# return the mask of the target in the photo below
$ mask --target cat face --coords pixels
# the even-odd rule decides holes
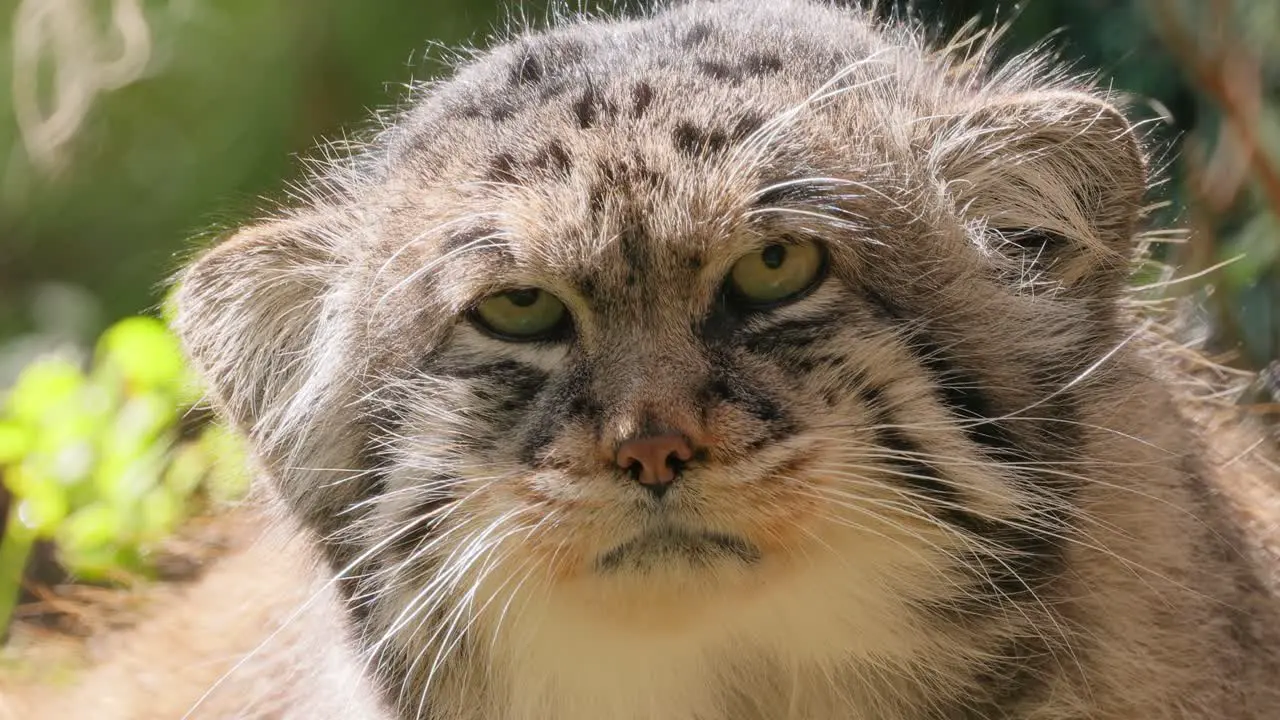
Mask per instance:
[[[869,638],[918,612],[969,612],[1016,602],[1056,571],[1057,541],[1073,522],[1071,463],[1083,444],[1078,395],[1106,381],[1096,364],[1121,340],[1112,308],[1144,180],[1141,157],[1120,115],[1086,93],[1034,86],[1032,74],[991,74],[981,65],[940,72],[947,61],[872,34],[859,15],[803,4],[777,11],[755,7],[678,11],[607,34],[590,25],[501,48],[429,93],[369,150],[315,189],[309,208],[243,232],[202,259],[185,277],[179,328],[225,412],[249,434],[287,505],[318,534],[371,636],[416,648],[487,615],[494,625],[531,602],[617,624],[663,630],[754,597],[788,598],[788,612],[836,615]]]
[[[839,231],[842,210],[773,200],[779,189],[820,185],[804,178],[771,180],[754,173],[735,179],[730,149],[722,157],[684,156],[675,144],[651,157],[615,138],[599,157],[574,155],[587,171],[622,163],[648,168],[665,183],[685,175],[698,178],[656,189],[605,176],[529,187],[515,183],[484,191],[483,217],[508,219],[468,229],[407,265],[435,265],[453,282],[428,284],[450,325],[411,373],[381,387],[376,400],[397,417],[383,452],[387,468],[383,526],[397,526],[440,508],[471,504],[471,509],[446,511],[484,528],[504,517],[506,540],[523,562],[532,554],[556,581],[613,588],[629,598],[671,593],[670,584],[705,588],[750,581],[760,572],[776,572],[819,547],[826,529],[859,525],[840,510],[839,494],[851,491],[847,477],[874,476],[875,413],[888,412],[867,360],[892,358],[902,347],[895,324],[881,321],[875,306],[852,289],[858,245],[875,239]],[[531,213],[532,207],[585,209],[581,215]],[[651,457],[631,457],[628,449],[659,442]],[[874,481],[859,490],[877,498]],[[439,485],[423,486],[424,473]]]

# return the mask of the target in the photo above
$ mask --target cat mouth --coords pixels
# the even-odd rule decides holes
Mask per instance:
[[[612,573],[627,570],[653,569],[675,563],[703,566],[726,560],[749,564],[759,561],[761,553],[755,545],[739,537],[722,533],[694,530],[673,526],[663,526],[649,530],[617,546],[600,556],[596,563],[597,570],[603,573]]]

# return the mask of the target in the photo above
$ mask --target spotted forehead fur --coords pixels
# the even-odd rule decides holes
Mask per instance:
[[[968,162],[1012,144],[976,116],[1035,88],[1070,87],[1065,78],[1046,78],[1032,62],[1015,65],[1016,70],[988,70],[982,48],[966,57],[926,51],[915,34],[897,28],[875,33],[859,14],[810,3],[691,3],[650,22],[574,26],[514,40],[464,68],[448,83],[430,86],[381,139],[381,174],[360,175],[343,189],[364,207],[379,206],[376,242],[410,271],[429,260],[448,265],[450,272],[419,272],[415,280],[455,284],[455,293],[437,297],[453,311],[502,282],[548,284],[603,303],[628,292],[653,298],[637,281],[646,274],[652,286],[695,285],[723,269],[725,260],[750,248],[750,231],[768,219],[776,232],[811,229],[817,216],[767,210],[798,205],[822,212],[841,202],[827,220],[856,231],[916,225],[924,215],[963,203],[983,204],[975,188],[991,168],[964,167],[948,178],[946,165],[961,156]],[[1039,200],[1064,193],[1040,181],[1024,190],[1041,197],[1025,205],[1000,198],[1012,228],[1040,227],[1085,243],[1093,259],[1118,265],[1124,250],[1099,235],[1074,196],[1056,208]],[[1120,137],[1128,127],[1101,106],[1083,107],[1068,97],[1057,108],[1046,102],[1036,123],[1111,123]],[[407,317],[402,304],[422,303],[417,292],[393,292],[384,297],[393,317]],[[1125,167],[1098,156],[1091,167],[1061,167],[1066,172],[1106,175]],[[1019,152],[1031,159],[1052,138],[1032,136]],[[362,236],[336,239],[338,256],[366,253],[341,244],[366,242]],[[379,270],[389,289],[404,281],[391,262]],[[1122,226],[1132,208],[1116,207]],[[1141,178],[1127,177],[1125,184],[1140,188]]]

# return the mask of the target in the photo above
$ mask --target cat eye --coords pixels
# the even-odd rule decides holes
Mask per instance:
[[[773,243],[743,257],[736,262],[729,273],[729,284],[736,295],[752,305],[772,305],[798,298],[817,285],[825,265],[825,254],[817,243],[807,241],[794,243]]]
[[[502,339],[520,341],[550,339],[565,328],[568,317],[566,306],[552,294],[538,288],[521,288],[506,291],[490,296],[480,302],[473,312],[473,320],[485,330]]]

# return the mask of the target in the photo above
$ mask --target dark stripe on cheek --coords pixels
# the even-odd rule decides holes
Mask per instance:
[[[896,424],[890,416],[884,416],[884,420],[877,423],[875,437],[880,445],[897,455],[886,462],[891,466],[890,481],[905,484],[913,493],[913,502],[933,500],[937,504],[927,509],[936,517],[954,527],[980,536],[988,529],[987,523],[962,507],[963,498],[956,488],[945,478],[940,470],[921,456],[921,448],[900,429],[886,426]]]
[[[1013,520],[988,523],[979,534],[993,546],[988,552],[971,552],[969,566],[974,569],[979,591],[974,595],[988,597],[994,606],[1011,600],[1031,600],[1061,574],[1065,560],[1062,546],[1071,530],[1071,512],[1057,504],[1070,502],[1070,493],[1061,492],[1066,484],[1054,467],[1011,467],[1007,480],[1032,493],[1045,495],[1056,506],[1027,513]],[[1051,404],[1045,402],[1017,420],[994,420],[1000,413],[975,376],[957,365],[951,356],[936,343],[921,334],[913,338],[921,362],[930,372],[938,386],[942,402],[964,425],[963,432],[969,440],[979,446],[994,463],[1046,463],[1071,454],[1074,449],[1053,438],[1039,418]],[[1064,396],[1060,413],[1069,414],[1074,408]],[[1018,435],[1009,427],[1016,422],[1026,431]],[[1037,397],[1042,398],[1052,391],[1039,387]]]
[[[765,431],[745,445],[748,449],[753,450],[798,432],[799,425],[773,397],[745,381],[743,374],[736,366],[716,359],[717,373],[698,394],[702,407],[709,409],[719,403],[731,405],[749,414],[765,426]]]
[[[971,591],[957,594],[933,609],[938,617],[953,621],[1009,612],[1010,603],[1037,603],[1064,570],[1063,546],[1072,533],[1071,484],[1051,465],[1016,466],[1012,463],[1049,463],[1072,456],[1078,443],[1075,401],[1068,391],[1047,400],[1057,386],[1032,377],[1035,399],[1045,401],[1027,413],[1008,419],[999,419],[1003,412],[983,388],[980,376],[960,366],[953,355],[927,334],[916,332],[909,339],[912,350],[935,384],[940,402],[956,417],[967,439],[977,445],[996,467],[1009,462],[1007,481],[1026,491],[1044,496],[1048,506],[1007,520],[979,519],[967,528],[982,538],[983,548],[964,550],[962,566],[971,574]],[[906,314],[890,300],[873,292],[865,293],[885,319],[900,321]],[[1067,427],[1055,428],[1054,420],[1038,420],[1047,414]]]
[[[1064,389],[1066,384],[1083,372],[1085,363],[1081,361],[1073,361],[1062,367],[1056,373],[1050,372],[1056,362],[1061,363],[1057,358],[1045,358],[1044,362],[1029,374],[1037,393],[1037,399],[1042,401],[1027,414],[1042,419],[1032,421],[1022,420],[1037,442],[1044,446],[1045,454],[1069,458],[1084,441],[1077,396],[1073,389]],[[1124,388],[1115,388],[1116,393],[1122,392]],[[1056,482],[1061,485],[1064,481],[1060,479]]]
[[[438,473],[432,473],[422,478],[419,490],[411,505],[398,520],[400,525],[386,529],[391,533],[406,527],[413,526],[399,535],[386,548],[382,554],[399,562],[407,559],[421,550],[433,535],[439,524],[436,513],[459,498],[462,482],[456,477]]]
[[[995,547],[989,552],[974,555],[972,565],[980,570],[976,578],[983,594],[995,600],[1018,600],[1045,601],[1040,595],[1064,570],[1065,560],[1062,547],[1071,531],[1065,511],[1049,510],[1030,513],[1010,523],[1001,523],[983,534]]]
[[[454,366],[442,366],[435,368],[437,374],[465,380],[475,380],[487,387],[498,387],[520,395],[533,396],[549,378],[548,373],[535,366],[512,360],[500,360],[493,362]]]
[[[550,375],[537,367],[512,360],[501,360],[493,362],[458,365],[440,365],[428,369],[429,374],[468,381],[468,387],[486,418],[487,425],[482,435],[470,434],[456,438],[457,447],[475,452],[489,452],[509,444],[509,435],[516,430],[530,413],[550,381]]]
[[[965,720],[987,720],[993,718],[1022,716],[1022,710],[1035,703],[1041,702],[1048,689],[1054,663],[1065,653],[1078,658],[1083,649],[1064,649],[1065,640],[1051,642],[1042,631],[1008,642],[996,652],[992,653],[977,676],[975,686],[978,690],[978,696],[968,695],[953,708],[949,708],[937,716]]]
[[[1030,453],[1019,445],[1015,437],[1001,421],[992,419],[999,415],[978,378],[955,363],[949,353],[922,332],[912,336],[911,344],[920,363],[928,369],[941,395],[942,403],[962,420],[964,434],[973,442],[989,450],[995,458],[1012,460],[1025,459]]]
[[[758,330],[748,331],[740,331],[738,335],[740,344],[748,351],[758,354],[768,354],[806,348],[816,342],[829,338],[842,318],[833,313],[811,317],[787,320],[771,324]]]
[[[524,430],[520,437],[517,452],[519,461],[532,468],[543,467],[546,461],[546,450],[569,422],[579,422],[598,423],[600,408],[592,394],[590,369],[584,364],[577,364],[545,387],[534,403],[526,408],[520,419],[520,425]]]

